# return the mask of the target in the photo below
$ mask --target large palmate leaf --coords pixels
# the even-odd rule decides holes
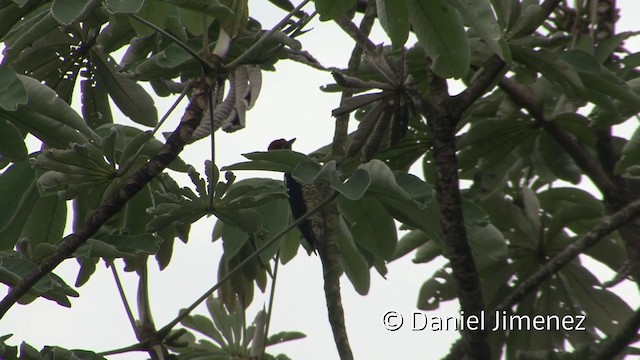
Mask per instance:
[[[418,40],[433,61],[433,71],[438,75],[445,78],[460,78],[468,73],[470,62],[470,48],[462,19],[458,11],[445,0],[408,0],[411,23]]]

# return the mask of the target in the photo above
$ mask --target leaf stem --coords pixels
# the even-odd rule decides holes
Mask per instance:
[[[135,14],[131,14],[132,18],[151,28],[157,32],[170,39],[177,45],[181,48],[188,53],[200,63],[206,73],[210,72],[214,70],[212,66],[206,60],[193,50],[186,45],[186,44],[176,37],[163,29],[143,18]]]
[[[109,260],[109,266],[111,267],[112,273],[114,279],[121,299],[127,315],[129,321],[136,336],[138,335],[138,331],[133,313],[130,306],[125,293],[114,262]]]

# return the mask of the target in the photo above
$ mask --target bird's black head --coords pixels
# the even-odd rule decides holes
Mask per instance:
[[[296,138],[294,138],[290,140],[280,139],[272,141],[268,147],[268,150],[288,149],[292,149],[292,144],[295,142]]]

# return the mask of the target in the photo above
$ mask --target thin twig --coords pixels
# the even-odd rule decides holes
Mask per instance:
[[[261,46],[270,38],[273,33],[286,24],[288,20],[292,17],[306,5],[310,0],[304,0],[290,12],[278,23],[268,31],[262,35],[262,37],[248,49],[235,59],[229,63],[224,65],[223,68],[228,69],[234,69],[254,51]]]
[[[274,268],[272,279],[271,289],[270,290],[269,301],[267,310],[265,327],[264,334],[265,340],[262,348],[260,354],[262,355],[266,350],[266,339],[268,339],[269,332],[273,306],[275,297],[275,293],[278,273],[280,256],[280,249],[275,257]]]
[[[131,166],[135,164],[138,157],[149,141],[154,138],[158,131],[164,123],[173,112],[181,101],[192,88],[192,82],[188,82],[184,88],[181,93],[164,115],[162,117],[158,123],[151,132],[149,138],[144,141],[136,151],[133,156],[126,160],[125,166],[117,171],[118,173],[123,174],[127,173]]]
[[[239,271],[253,259],[287,233],[328,204],[332,202],[339,194],[335,191],[331,196],[327,198],[315,207],[290,224],[254,252],[240,262],[237,266],[232,269],[213,286],[202,295],[188,307],[185,309],[180,311],[180,314],[170,322],[158,331],[158,336],[162,338],[166,337],[171,330],[183,319],[200,304],[204,301],[223,284]]]

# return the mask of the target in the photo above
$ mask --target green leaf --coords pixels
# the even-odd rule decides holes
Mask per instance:
[[[146,224],[150,222],[152,218],[152,216],[147,210],[153,207],[156,201],[152,193],[152,189],[150,183],[144,187],[127,202],[125,212],[126,210],[124,227],[127,231],[127,234],[131,235],[146,234]]]
[[[487,267],[503,259],[508,253],[507,243],[499,229],[491,224],[488,224],[484,226],[472,226],[467,228],[467,234],[477,266],[480,269]]]
[[[117,14],[118,13],[122,13],[129,14],[138,13],[141,9],[145,2],[144,0],[106,0],[105,4],[108,9],[113,13]]]
[[[336,170],[330,174],[331,178],[331,187],[338,191],[349,200],[357,200],[361,198],[368,188],[371,182],[368,172],[362,169],[358,169],[344,182],[342,182]]]
[[[243,33],[247,25],[249,16],[248,5],[248,0],[222,0],[225,5],[228,5],[234,15],[220,19],[220,26],[233,40]]]
[[[200,315],[192,315],[184,318],[181,322],[182,325],[186,327],[197,331],[215,341],[222,346],[226,345],[219,331],[215,327],[212,321],[204,316]]]
[[[490,49],[508,64],[511,62],[511,54],[507,42],[502,36],[502,32],[493,11],[490,0],[448,0],[450,4],[458,10],[464,19],[466,24],[470,25],[471,30],[477,32]]]
[[[261,205],[272,202],[273,200],[287,198],[286,190],[283,186],[281,181],[264,178],[254,178],[240,181],[231,185],[223,198],[216,202],[216,211],[227,209],[238,209],[255,208]]]
[[[533,3],[523,4],[524,10],[520,11],[520,13],[517,17],[507,36],[510,39],[516,39],[522,36],[533,32],[543,23],[547,16],[544,9],[540,6]]]
[[[535,139],[535,135],[538,133],[532,121],[509,119],[484,119],[481,121],[473,123],[469,131],[461,135],[457,143],[460,150],[459,161],[461,169],[465,170],[474,169],[479,166],[484,170],[492,174],[496,172],[500,165],[506,165],[509,157],[521,145],[531,139]]]
[[[3,63],[9,63],[16,59],[20,53],[38,40],[44,37],[49,33],[55,30],[59,25],[50,12],[51,4],[48,2],[26,16],[16,25],[12,29],[3,40],[6,46],[3,52]]]
[[[289,225],[290,219],[290,212],[289,203],[286,198],[281,198],[256,207],[255,209],[263,221],[261,230],[265,231],[269,236],[256,238],[256,249],[264,245],[269,239],[283,230]],[[264,263],[268,263],[278,251],[283,240],[280,240],[260,253],[260,257]]]
[[[594,58],[601,64],[605,62],[624,42],[627,39],[631,37],[636,36],[640,33],[636,31],[634,32],[622,32],[598,42],[598,46],[595,50]]]
[[[203,16],[202,14],[196,11],[179,7],[178,12],[180,19],[181,24],[186,28],[189,33],[195,36],[201,36],[203,33],[203,26],[202,22]],[[212,17],[206,17],[206,28],[208,28],[213,22],[216,19]]]
[[[62,238],[66,222],[67,209],[66,202],[60,198],[53,195],[48,197],[40,197],[36,202],[30,212],[17,239],[27,238],[31,239],[31,243],[34,247],[42,243],[53,244],[57,244]]]
[[[186,202],[179,204],[173,204],[165,203],[155,207],[152,212],[156,217],[146,225],[147,232],[156,232],[161,230],[175,222],[185,224],[191,224],[207,214],[209,211],[203,204],[193,204]]]
[[[172,8],[170,5],[160,1],[145,1],[141,9],[136,14],[142,18],[159,27],[160,28],[164,28]],[[131,21],[132,26],[140,37],[145,37],[153,35],[156,31],[152,28],[132,18]]]
[[[388,261],[392,261],[404,256],[424,244],[430,239],[423,230],[413,230],[401,237],[397,245],[392,258]]]
[[[245,232],[234,226],[227,224],[225,224],[222,231],[223,247],[225,254],[226,258],[232,258],[239,253],[240,249],[246,244],[249,239],[249,235]]]
[[[409,15],[406,2],[404,1],[390,0],[376,0],[376,8],[378,17],[380,24],[391,40],[394,49],[403,47],[407,40],[410,28],[409,21]]]
[[[438,308],[441,302],[453,299],[457,296],[455,287],[453,285],[452,275],[443,269],[440,269],[428,280],[424,282],[419,291],[417,308],[421,310],[434,310]]]
[[[5,159],[12,162],[24,161],[27,157],[28,151],[24,142],[23,136],[15,126],[5,120],[0,118],[0,159]]]
[[[315,0],[316,9],[320,15],[320,20],[325,21],[334,19],[344,15],[354,6],[356,0]]]
[[[636,165],[640,163],[640,128],[636,128],[633,134],[629,140],[624,146],[622,150],[622,156],[620,160],[616,163],[615,168],[615,174],[619,175],[624,173],[626,169],[633,165]]]
[[[44,359],[59,360],[105,360],[105,358],[93,352],[84,350],[69,350],[65,349],[55,346],[45,346],[40,352]]]
[[[306,336],[304,333],[295,331],[283,331],[269,336],[266,342],[266,346],[274,345],[285,342],[295,340],[306,338]]]
[[[23,84],[14,70],[9,67],[0,67],[0,108],[9,111],[15,111],[21,105],[26,105],[28,99],[27,92]]]
[[[154,102],[150,95],[138,84],[134,81],[125,77],[118,73],[118,69],[114,60],[108,55],[94,49],[92,49],[90,57],[97,80],[104,85],[111,98],[119,109],[132,120],[142,125],[152,127],[156,125],[158,121],[158,117]]]
[[[433,70],[438,76],[446,78],[460,78],[468,74],[470,63],[470,47],[461,17],[457,10],[450,5],[447,0],[408,0],[411,23],[419,42],[433,61]]]
[[[117,159],[121,158],[126,145],[132,141],[132,139],[145,132],[140,129],[134,127],[118,124],[107,124],[96,129],[96,133],[104,138],[110,137],[112,132],[116,131],[116,137],[114,140],[113,151],[105,152],[105,156],[110,157],[113,162]],[[158,152],[165,144],[152,136],[140,152],[140,155],[144,155],[150,158],[158,153]],[[169,169],[180,172],[187,172],[191,167],[184,162],[179,156],[169,165]]]
[[[105,52],[109,53],[117,50],[124,46],[129,44],[129,40],[134,36],[134,31],[128,15],[120,14],[114,14],[109,16],[109,24],[103,28],[98,35],[96,41],[98,45],[102,46]],[[126,1],[125,4],[135,4],[135,1]]]
[[[366,196],[357,201],[352,201],[342,197],[338,197],[338,201],[342,214],[349,222],[351,232],[356,243],[376,255],[388,260],[393,256],[397,242],[397,235],[393,218],[389,215],[381,204],[373,198]]]
[[[414,259],[411,261],[418,264],[421,263],[429,263],[437,257],[443,255],[443,248],[442,239],[436,236],[429,236],[428,239],[433,241],[426,242],[417,248]]]
[[[574,161],[554,139],[546,133],[542,133],[538,138],[536,142],[537,148],[546,166],[550,169],[552,173],[560,179],[567,181],[573,184],[577,184],[580,182],[582,175],[581,169],[576,165]]]
[[[595,326],[603,332],[608,333],[614,332],[618,330],[620,325],[624,323],[634,312],[628,304],[616,294],[606,289],[600,288],[600,283],[590,270],[574,262],[567,265],[566,269],[562,271],[562,274],[567,277],[570,286],[569,290],[579,303],[581,308],[586,315],[586,322],[590,325]]]
[[[82,20],[95,9],[101,5],[101,0],[92,0],[88,1],[82,0],[54,0],[51,10],[54,18],[61,24],[68,25]]]
[[[35,172],[27,162],[20,162],[13,165],[0,176],[0,203],[4,204],[0,208],[0,250],[8,250],[13,248],[18,240],[30,215],[40,198],[38,191],[35,184]]]
[[[255,152],[242,155],[251,160],[250,162],[244,162],[222,167],[219,171],[238,170],[258,170],[284,172],[291,173],[294,169],[299,168],[297,174],[305,177],[304,183],[308,181],[307,176],[316,176],[312,173],[320,170],[320,165],[312,159],[307,156],[307,155],[289,150],[272,150],[267,152]],[[312,164],[302,164],[307,162]]]
[[[367,261],[357,248],[347,225],[341,216],[337,234],[337,238],[340,249],[340,262],[348,278],[354,287],[355,290],[361,295],[365,295],[368,293],[370,286],[370,274],[369,265]]]
[[[132,257],[142,255],[152,255],[158,252],[162,239],[151,234],[145,233],[146,234],[130,235],[112,234],[90,239],[77,250],[74,255],[82,258],[95,257],[113,258]]]
[[[218,0],[193,0],[189,1],[177,0],[161,0],[167,3],[174,5],[180,10],[185,9],[193,11],[200,14],[204,14],[212,16],[219,19],[227,18],[233,15],[233,11],[219,2]]]
[[[20,360],[42,360],[44,359],[38,351],[33,347],[25,342],[22,342],[20,346]]]
[[[78,293],[67,285],[62,279],[53,273],[50,273],[41,279],[31,288],[27,294],[20,298],[18,302],[22,304],[29,303],[39,296],[52,300],[65,307],[70,307],[71,303],[68,297],[79,297]],[[16,253],[4,252],[0,254],[0,282],[10,286],[14,286],[24,278],[28,274],[35,270],[39,265],[27,259],[20,258]]]
[[[512,46],[511,50],[515,60],[528,66],[544,75],[544,77],[557,86],[571,98],[580,98],[586,96],[587,90],[583,82],[584,78],[580,76],[574,67],[569,64],[566,60],[555,53],[545,49],[541,49],[536,51],[526,47],[520,46]]]
[[[81,87],[82,115],[86,122],[92,129],[96,129],[102,125],[112,123],[113,119],[107,91],[102,83],[96,82],[89,80],[81,80]]]
[[[604,214],[600,209],[579,204],[581,205],[569,205],[559,209],[554,213],[549,222],[546,235],[547,242],[552,245],[556,237],[566,228],[570,227],[571,223],[579,221],[601,219]]]
[[[0,24],[0,38],[4,39],[8,31],[18,24],[20,20],[24,18],[26,14],[30,12],[33,8],[38,6],[39,4],[35,3],[29,4],[32,6],[23,6],[26,4],[19,5],[15,2],[5,3],[5,4],[0,10],[0,17],[3,21]]]
[[[393,217],[404,223],[429,232],[435,229],[439,229],[439,216],[436,208],[432,206],[428,207],[423,198],[419,202],[412,198],[410,194],[399,185],[393,172],[381,161],[375,159],[367,163],[359,166],[359,168],[367,171],[371,180],[371,183],[367,190],[366,196],[370,196],[378,200]]]

